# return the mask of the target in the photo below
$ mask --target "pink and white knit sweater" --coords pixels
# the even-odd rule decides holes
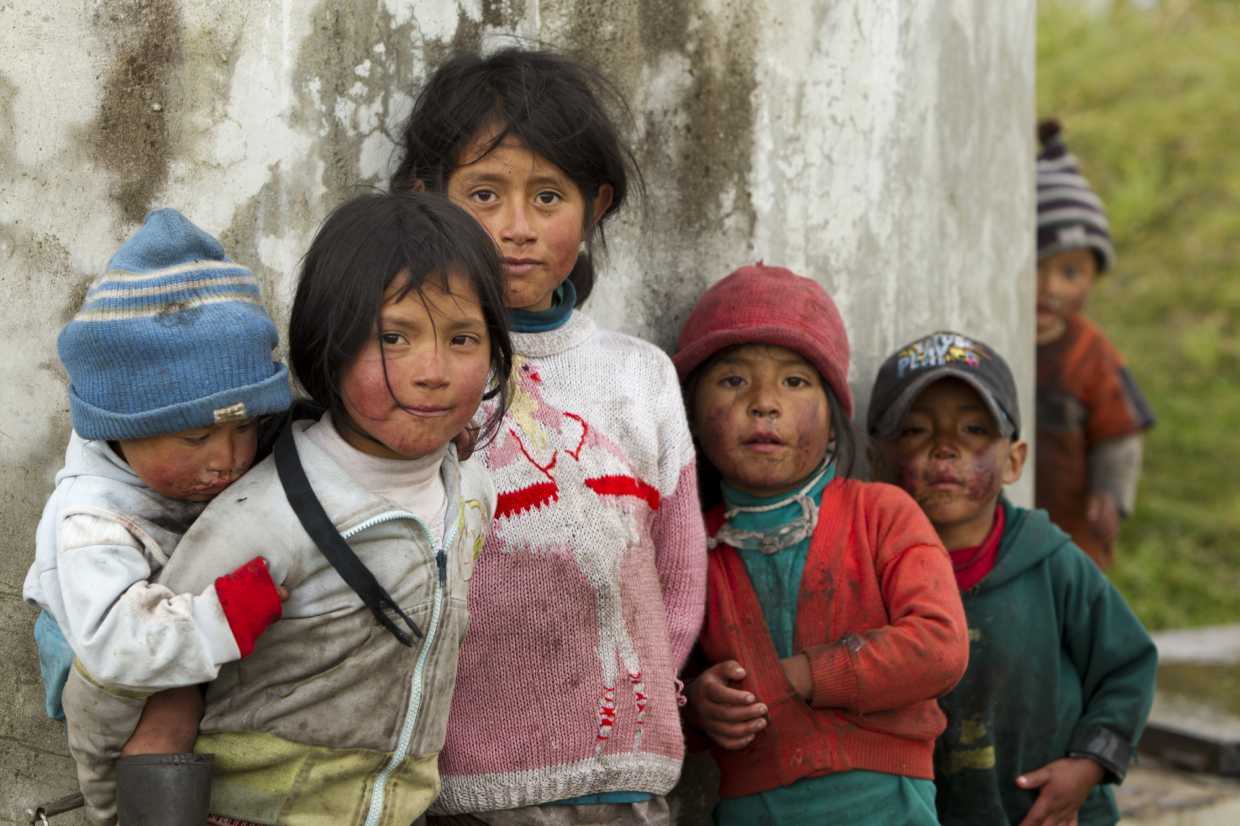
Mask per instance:
[[[494,811],[613,791],[668,792],[677,781],[684,752],[675,680],[698,634],[703,615],[706,571],[705,538],[697,493],[694,454],[674,366],[661,350],[634,337],[599,329],[589,317],[575,311],[561,328],[547,332],[514,334],[516,391],[500,433],[483,455],[499,494],[493,529],[474,567],[470,589],[470,628],[462,649],[452,710],[440,762],[443,790],[433,810],[448,813]]]

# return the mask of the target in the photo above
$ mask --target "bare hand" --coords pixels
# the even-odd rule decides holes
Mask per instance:
[[[1087,501],[1087,518],[1092,532],[1101,540],[1108,545],[1114,544],[1119,532],[1120,518],[1117,504],[1113,496],[1109,493],[1100,491],[1089,494]]]
[[[809,702],[812,697],[813,684],[809,658],[806,654],[801,653],[779,660],[785,676],[794,691],[802,700]]]
[[[691,720],[722,748],[732,750],[744,748],[766,727],[767,706],[757,701],[753,694],[729,685],[745,678],[745,671],[734,659],[716,664],[708,669],[687,687],[688,711]]]
[[[1088,758],[1067,757],[1056,760],[1034,771],[1019,776],[1015,781],[1017,786],[1023,789],[1040,789],[1034,805],[1019,826],[1076,826],[1078,811],[1090,792],[1104,777],[1104,769],[1100,764]]]
[[[289,597],[289,591],[284,587],[276,584],[276,590],[279,598],[281,602],[285,602]]]

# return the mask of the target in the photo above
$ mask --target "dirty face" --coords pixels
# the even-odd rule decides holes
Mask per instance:
[[[932,383],[913,402],[901,423],[899,436],[880,445],[882,474],[912,495],[935,527],[948,550],[980,544],[990,529],[997,500],[1004,485],[1019,480],[1027,446],[1002,436],[991,412],[971,384],[951,378]]]
[[[719,353],[703,370],[692,399],[694,432],[703,451],[730,487],[758,496],[773,496],[792,490],[815,470],[825,457],[830,442],[831,420],[825,387],[815,368],[797,353],[782,347],[765,345],[742,345]]]
[[[257,444],[257,428],[254,420],[245,420],[140,439],[121,440],[118,444],[123,457],[132,470],[152,489],[164,496],[185,501],[200,502],[210,501],[249,469],[253,462]]]
[[[345,411],[355,428],[338,422],[338,429],[343,439],[361,452],[385,458],[416,458],[437,451],[462,431],[476,411],[486,387],[490,368],[490,342],[483,310],[469,279],[455,274],[448,279],[448,292],[428,279],[420,293],[413,291],[395,301],[404,278],[395,278],[376,324],[375,333],[341,377],[341,390]]]
[[[529,149],[521,140],[510,135],[484,155],[496,131],[487,128],[462,152],[461,163],[448,178],[447,193],[451,199],[470,211],[496,241],[504,261],[506,305],[512,309],[543,310],[552,307],[553,293],[571,272],[588,229],[611,203],[612,187],[603,185],[589,206],[579,187],[562,169]],[[587,224],[587,205],[591,219]]]
[[[1066,251],[1045,257],[1038,262],[1036,333],[1037,344],[1048,344],[1060,338],[1065,331],[1068,319],[1082,310],[1097,273],[1097,260],[1090,249],[1083,248]]]

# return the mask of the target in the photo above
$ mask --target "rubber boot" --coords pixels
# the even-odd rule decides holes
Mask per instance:
[[[190,753],[123,756],[117,760],[117,813],[120,826],[205,826],[209,812],[212,761],[210,755]]]

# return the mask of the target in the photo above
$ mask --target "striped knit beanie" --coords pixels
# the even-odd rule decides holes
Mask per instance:
[[[707,289],[699,299],[684,324],[672,359],[683,384],[696,369],[720,351],[736,345],[761,344],[780,346],[798,353],[815,366],[850,419],[853,411],[853,399],[847,379],[850,349],[842,319],[832,299],[816,281],[796,274],[785,268],[760,263],[740,268]]]
[[[1099,275],[1112,267],[1114,256],[1107,219],[1102,202],[1080,171],[1076,158],[1068,151],[1062,140],[1060,124],[1052,118],[1039,123],[1039,134],[1042,150],[1037,159],[1037,252],[1039,260],[1045,257],[1074,249],[1089,248],[1096,254]]]
[[[58,342],[59,355],[68,373],[71,417],[75,431],[85,439],[124,440],[167,434],[283,411],[291,403],[287,369],[271,356],[279,338],[275,326],[261,305],[258,281],[248,269],[228,260],[220,243],[172,208],[149,213],[143,227],[114,254],[105,273],[92,285],[78,314],[61,332]]]

